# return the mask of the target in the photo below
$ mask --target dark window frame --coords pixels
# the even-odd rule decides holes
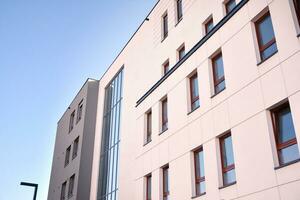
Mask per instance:
[[[146,114],[146,144],[152,141],[152,137],[151,139],[152,135],[152,110],[149,110]]]
[[[163,179],[162,183],[163,185],[163,192],[162,197],[163,195],[163,200],[169,199],[168,198],[170,194],[169,187],[169,165],[165,165],[167,166],[162,167],[162,173]],[[167,173],[167,179],[165,179],[165,173]],[[167,185],[167,188],[165,188],[165,185]]]
[[[180,61],[185,55],[185,44],[182,44],[178,49],[177,51],[178,55],[178,61]]]
[[[69,125],[69,134],[74,128],[75,114],[75,110],[73,110],[70,116]]]
[[[150,174],[146,176],[146,200],[151,200],[152,199],[151,194],[152,196],[152,175]],[[148,196],[149,192],[149,185],[150,187],[150,196]],[[150,186],[149,183],[149,179],[150,181]]]
[[[165,14],[163,14],[162,19],[162,40],[166,39],[168,36],[168,12],[165,12]]]
[[[214,25],[213,17],[211,16],[210,16],[207,21],[206,21],[204,25],[205,27],[205,34],[207,34],[212,30],[207,30],[209,29],[209,25],[212,24],[213,27]]]
[[[182,20],[183,16],[183,9],[182,0],[176,0],[176,9],[177,23],[178,23]]]
[[[202,146],[200,147],[193,152],[194,154],[194,165],[195,181],[195,192],[196,196],[200,196],[205,194],[206,192],[207,191],[201,192],[200,189],[199,191],[197,186],[198,184],[200,185],[203,181],[205,184],[205,175],[201,177],[202,176],[197,177],[197,174],[200,174],[201,169],[200,166],[201,166],[199,162],[199,172],[197,171],[198,169],[196,165],[196,161],[197,155],[198,154],[201,152],[203,152],[203,148]]]
[[[226,86],[225,84],[224,88],[219,91],[216,90],[216,89],[218,86],[219,85],[223,82],[225,82],[225,76],[224,65],[222,52],[220,50],[220,52],[216,54],[216,55],[212,57],[211,61],[212,61],[213,80],[214,88],[214,95],[216,95],[223,91],[226,87]],[[216,64],[216,60],[217,60],[221,57],[223,64],[223,69],[224,73],[222,77],[218,78],[217,79],[216,70],[217,66]]]
[[[298,25],[300,28],[300,2],[297,1],[299,0],[293,0],[294,9],[296,14]]]
[[[62,183],[61,189],[61,193],[60,200],[65,200],[66,198],[66,193],[67,185],[67,181],[66,181]]]
[[[65,157],[65,161],[64,166],[66,167],[70,162],[71,149],[71,145],[67,147]]]
[[[170,66],[169,59],[167,60],[163,63],[163,75],[164,75],[170,70]]]
[[[164,98],[161,102],[161,106],[162,104],[161,108],[162,108],[161,113],[162,121],[161,119],[162,124],[161,129],[162,132],[166,131],[168,128],[168,98]],[[164,106],[166,106],[166,114],[165,111]]]
[[[200,101],[199,96],[199,92],[198,90],[198,95],[195,95],[193,92],[195,87],[194,82],[194,81],[192,80],[197,79],[197,84],[198,82],[198,76],[196,71],[189,79],[190,91],[190,101],[191,111],[193,111],[199,107],[199,106],[194,107],[193,105],[196,103],[198,102],[196,101]]]
[[[289,101],[284,103],[270,110],[271,114],[272,124],[275,140],[276,145],[276,149],[278,160],[279,166],[283,166],[289,163],[283,163],[279,155],[282,150],[289,147],[293,145],[297,145],[298,144],[296,134],[294,138],[284,142],[280,142],[279,137],[281,133],[280,132],[278,129],[279,125],[278,124],[278,115],[280,112],[281,111],[288,108],[290,109]],[[300,159],[299,157],[298,159]],[[292,160],[291,162],[293,162]],[[291,110],[290,111],[291,113]]]
[[[79,142],[79,135],[74,141],[73,149],[72,156],[72,160],[76,158],[78,154]]]
[[[82,117],[83,107],[83,101],[82,99],[78,105],[77,113],[76,124],[80,121]]]
[[[73,174],[70,178],[69,182],[68,193],[68,198],[71,198],[73,196],[74,192],[75,178],[75,174]]]
[[[230,10],[229,9],[229,5],[233,2],[234,2],[236,7],[236,1],[234,0],[229,0],[224,3],[226,14],[226,15],[230,12],[232,11]]]

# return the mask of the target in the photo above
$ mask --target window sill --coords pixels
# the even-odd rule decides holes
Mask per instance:
[[[300,158],[299,158],[295,160],[281,165],[273,168],[276,169],[274,170],[280,169],[293,164],[300,162]]]
[[[160,135],[167,131],[168,129],[167,127],[166,129],[160,132],[159,135]]]
[[[235,181],[231,183],[223,186],[219,187],[219,189],[227,188],[228,187],[236,184],[238,182]]]
[[[175,23],[175,27],[182,21],[183,17],[179,18],[181,19],[178,19],[176,25]]]
[[[261,61],[257,63],[257,66],[261,65],[263,63],[268,60],[268,59],[272,57],[277,53],[278,53],[278,50],[277,50],[274,52],[268,57],[263,60],[261,60]]]
[[[206,192],[205,191],[204,193],[197,195],[191,197],[191,199],[194,199],[202,196],[206,194]]]
[[[213,98],[222,92],[227,88],[225,86],[224,89],[220,90],[219,92],[212,95],[211,98]]]
[[[149,141],[143,144],[143,146],[145,146],[151,142],[153,140],[149,140]]]
[[[199,108],[200,108],[200,105],[198,106],[186,114],[189,115]]]

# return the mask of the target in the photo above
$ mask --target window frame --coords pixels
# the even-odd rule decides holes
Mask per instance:
[[[74,193],[75,179],[75,174],[73,174],[70,178],[69,182],[68,193],[68,198],[71,198],[72,197]]]
[[[284,166],[295,161],[300,159],[300,156],[299,158],[289,162],[285,163],[280,159],[280,151],[289,147],[293,145],[297,145],[298,144],[296,134],[294,138],[287,141],[281,143],[279,140],[280,132],[278,128],[279,126],[278,122],[279,122],[278,118],[278,114],[285,109],[289,108],[291,115],[292,115],[290,107],[289,102],[286,102],[270,110],[272,122],[273,132],[275,140],[276,150],[278,161],[279,166]],[[294,125],[293,118],[292,121],[293,125]],[[299,149],[299,146],[298,147]]]
[[[168,12],[166,11],[162,16],[162,41],[166,39],[168,36],[168,28],[169,30],[168,25]]]
[[[76,158],[78,154],[79,142],[79,137],[81,136],[78,136],[74,141],[73,149],[72,154],[72,160]]]
[[[211,23],[214,28],[214,21],[212,16],[211,16],[205,21],[204,25],[205,33],[205,35],[209,33],[211,30],[208,30],[209,24]]]
[[[298,27],[300,27],[300,3],[297,2],[297,0],[292,0],[292,1],[294,8],[294,9],[296,16]]]
[[[182,1],[184,0],[176,0],[176,13],[177,23],[179,23],[183,18],[183,6]]]
[[[148,174],[146,177],[146,200],[151,200],[152,198],[151,194],[152,196],[152,174]],[[150,196],[148,196],[149,192],[149,179],[150,181]]]
[[[214,96],[220,93],[224,90],[226,89],[225,76],[224,64],[223,59],[222,51],[219,52],[211,58],[212,66],[213,80],[214,92]],[[220,58],[221,57],[223,65],[222,68],[223,66],[223,72],[224,72],[222,77],[221,78],[217,78],[216,75],[216,70],[217,66],[216,64],[216,60]],[[223,88],[219,91],[217,93],[216,87],[217,89],[218,85],[222,83],[223,81],[224,83],[224,88]]]
[[[169,59],[168,59],[163,63],[162,67],[163,65],[163,75],[167,74],[170,69],[170,66]]]
[[[146,133],[145,144],[147,144],[151,142],[152,140],[152,110],[150,109],[146,114]]]
[[[193,154],[194,158],[194,169],[195,177],[194,175],[195,181],[195,194],[196,196],[200,196],[206,194],[206,191],[202,192],[201,191],[200,189],[198,192],[197,185],[202,183],[203,181],[205,184],[205,174],[201,177],[202,176],[197,177],[197,172],[196,159],[197,153],[198,155],[201,151],[203,154],[203,148],[202,146],[200,147],[195,150],[194,150]],[[201,165],[199,162],[199,175],[201,170]],[[204,166],[204,163],[203,164]]]
[[[228,7],[230,3],[234,2],[236,7],[236,1],[234,0],[228,0],[224,2],[225,9],[225,13],[226,15],[232,11],[233,10],[233,8],[230,12]]]
[[[185,55],[186,55],[185,48],[185,44],[182,44],[177,50],[178,57],[178,61],[182,60]],[[183,52],[183,55],[180,53]]]
[[[271,16],[269,10],[268,10],[254,22],[255,30],[257,41],[259,54],[260,62],[262,62],[273,56],[278,50],[276,41],[275,32],[274,33],[274,38],[273,38],[264,45],[261,44],[261,42],[262,34],[260,32],[258,27],[260,23],[261,22],[267,17],[269,16],[272,24],[272,28],[274,29]],[[268,57],[264,58],[262,56],[263,52],[267,49],[273,45],[274,43],[276,46],[276,51],[269,55]]]
[[[163,200],[168,199],[168,198],[170,194],[169,187],[169,166],[168,164],[163,167],[162,168],[162,181],[163,187],[162,194]],[[167,179],[165,179],[165,173],[167,173]],[[165,188],[165,185],[167,185],[167,188]]]
[[[197,79],[197,84],[198,82],[198,76],[196,71],[189,79],[190,93],[190,100],[191,112],[195,110],[199,107],[200,107],[199,91],[199,85],[198,88],[198,94],[196,97],[193,92],[194,90],[195,85],[194,84],[193,80],[196,79]],[[193,103],[194,105],[198,100],[199,102],[199,106],[193,107]]]
[[[66,198],[66,193],[67,185],[67,181],[65,181],[62,183],[61,190],[60,200],[65,200]]]
[[[68,165],[70,162],[71,149],[71,145],[69,145],[66,150],[65,159],[64,167],[68,166]]]
[[[78,105],[77,111],[76,124],[80,121],[82,117],[83,107],[83,101],[82,99]]]
[[[74,128],[75,114],[75,110],[73,110],[70,116],[69,125],[69,134]]]
[[[161,133],[166,132],[164,131],[168,130],[168,99],[167,97],[162,100],[161,101],[161,118],[162,116],[161,123]],[[164,106],[166,106],[166,114],[165,111]]]

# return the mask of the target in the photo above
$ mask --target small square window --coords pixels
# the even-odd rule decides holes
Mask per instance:
[[[232,11],[235,7],[236,5],[236,1],[234,0],[230,0],[224,3],[225,7],[226,13],[227,14]]]
[[[178,51],[178,60],[180,60],[184,57],[185,53],[185,45],[184,44],[182,45],[181,46],[177,51]]]
[[[213,17],[211,17],[205,22],[204,27],[205,25],[205,34],[207,34],[213,29],[214,25],[213,21]]]

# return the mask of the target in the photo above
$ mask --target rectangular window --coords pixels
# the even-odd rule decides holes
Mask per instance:
[[[163,15],[162,20],[163,35],[162,39],[165,39],[168,35],[168,14],[167,13]]]
[[[206,190],[205,183],[204,164],[203,148],[202,147],[195,151],[194,152],[194,158],[195,176],[195,190],[196,196],[201,196],[199,195],[205,194]]]
[[[260,56],[261,61],[263,61],[270,57],[277,52],[277,48],[276,41],[275,37],[272,23],[270,13],[268,12],[265,14],[259,19],[255,22],[255,25],[258,43],[259,50]]]
[[[212,60],[212,68],[213,74],[214,90],[214,94],[217,94],[224,90],[226,86],[225,85],[225,81],[224,70],[222,54],[220,51],[220,53],[213,57]]]
[[[236,5],[236,1],[234,0],[230,0],[224,3],[225,7],[226,13],[227,14],[232,11],[235,7]]]
[[[147,176],[146,177],[146,200],[151,200],[152,198],[151,199],[152,194],[151,196],[152,191],[151,184],[152,178],[151,174]]]
[[[191,76],[189,80],[190,80],[190,90],[191,106],[191,111],[192,111],[199,107],[200,106],[199,95],[198,82],[197,73],[195,73],[195,74]]]
[[[169,192],[170,194],[169,189],[169,167],[168,165],[162,168],[163,176],[163,200],[169,200]]]
[[[271,110],[273,125],[274,135],[275,133],[276,144],[278,155],[279,161],[279,165],[284,165],[288,163],[292,162],[300,158],[299,153],[295,131],[291,112],[290,108],[289,103],[286,103],[282,105],[272,110]]]
[[[164,74],[162,75],[165,75],[169,70],[169,60],[167,60],[163,65],[163,70]]]
[[[72,158],[73,159],[77,156],[78,152],[79,140],[79,135],[74,141],[73,149]]]
[[[69,183],[68,194],[68,198],[71,198],[73,195],[74,189],[75,175],[74,173],[70,178]]]
[[[70,156],[71,149],[71,145],[66,149],[65,160],[65,166],[67,166],[69,164]]]
[[[61,189],[61,193],[60,200],[65,200],[66,198],[65,199],[66,192],[66,188],[67,182],[65,181],[62,185]]]
[[[177,22],[178,22],[182,19],[183,15],[182,2],[182,0],[176,0],[177,15]]]
[[[82,116],[83,106],[83,99],[78,105],[77,113],[77,117],[76,122],[77,123],[81,120]]]
[[[295,10],[298,22],[298,23],[300,27],[300,1],[298,0],[293,0]]]
[[[207,34],[212,30],[214,26],[213,19],[211,16],[208,21],[207,19],[207,22],[205,24],[205,34]]]
[[[185,53],[185,47],[183,44],[178,50],[178,60],[180,60],[184,57]]]
[[[223,186],[228,186],[226,185],[234,184],[236,181],[235,170],[234,157],[233,153],[232,140],[231,133],[228,133],[220,138],[219,137],[221,156],[222,169],[223,181]]]
[[[152,130],[152,111],[150,110],[146,115],[146,144],[150,142],[151,142]]]
[[[75,109],[71,114],[70,116],[69,127],[69,132],[71,132],[73,130],[74,126],[75,113]]]
[[[162,107],[162,132],[166,131],[168,128],[168,105],[167,98],[164,99],[164,101],[163,99],[161,103]]]

